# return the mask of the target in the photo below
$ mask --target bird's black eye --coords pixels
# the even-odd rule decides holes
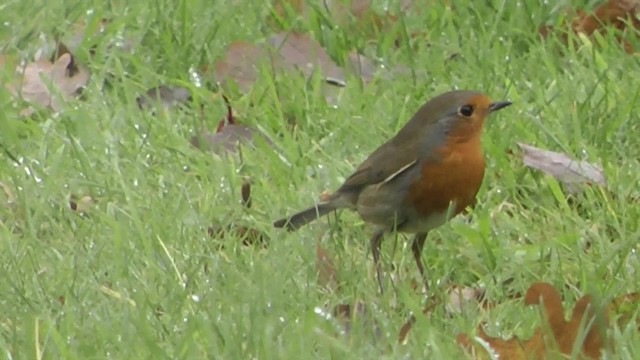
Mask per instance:
[[[465,117],[470,117],[473,113],[474,109],[473,106],[469,105],[463,105],[459,110],[459,114]]]

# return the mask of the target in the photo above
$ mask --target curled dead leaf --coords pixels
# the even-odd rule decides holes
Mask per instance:
[[[570,193],[576,193],[579,188],[577,185],[586,184],[594,184],[606,186],[606,181],[601,169],[585,161],[579,161],[572,159],[565,154],[542,149],[522,143],[517,143],[522,152],[522,161],[527,166],[541,171],[552,176],[565,185]]]
[[[92,197],[88,196],[83,196],[79,198],[75,196],[71,196],[71,198],[69,201],[69,206],[71,210],[76,211],[80,213],[86,213],[90,210],[93,205],[94,201]]]

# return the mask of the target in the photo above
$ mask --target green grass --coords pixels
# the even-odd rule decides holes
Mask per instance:
[[[379,78],[364,87],[352,80],[342,91],[336,108],[325,103],[318,79],[307,82],[300,78],[262,76],[248,96],[232,96],[233,107],[243,123],[260,128],[281,147],[277,153],[265,147],[243,151],[242,160],[218,159],[189,145],[189,137],[204,123],[211,131],[224,113],[223,103],[200,88],[194,98],[204,104],[206,117],[176,109],[156,116],[137,110],[134,97],[160,83],[189,83],[188,69],[215,61],[233,40],[257,41],[272,33],[266,26],[267,7],[251,1],[205,1],[80,2],[42,1],[11,1],[0,7],[0,44],[4,52],[30,59],[41,45],[40,34],[70,36],[75,21],[86,18],[94,26],[101,16],[114,20],[102,34],[89,36],[76,52],[79,61],[88,65],[94,75],[83,97],[56,116],[43,111],[31,119],[21,119],[7,92],[1,91],[0,142],[4,148],[0,163],[0,179],[15,196],[13,203],[0,191],[0,356],[9,359],[139,359],[150,358],[283,359],[462,358],[454,337],[461,332],[471,334],[478,322],[487,321],[490,335],[529,337],[539,320],[537,312],[506,296],[515,291],[524,292],[533,281],[548,281],[563,290],[567,307],[586,291],[611,297],[638,290],[639,192],[640,170],[639,57],[624,54],[607,34],[601,42],[565,50],[553,39],[543,43],[536,37],[537,24],[558,22],[558,5],[541,6],[539,1],[492,1],[458,4],[452,11],[434,2],[396,24],[400,32],[426,31],[430,46],[416,39],[394,50],[389,33],[379,34],[377,47],[353,32],[330,26],[330,20],[313,13],[308,23],[288,17],[284,26],[311,32],[336,57],[357,46],[390,64],[410,67],[415,73]],[[410,279],[418,276],[404,237],[387,236],[383,246],[386,281],[393,275],[396,289],[379,297],[371,268],[368,240],[371,232],[352,212],[329,217],[291,234],[270,227],[273,220],[313,203],[321,191],[334,189],[377,146],[397,131],[426,99],[455,87],[481,90],[497,100],[509,99],[515,104],[490,119],[483,137],[488,166],[478,205],[468,219],[458,218],[432,233],[424,254],[431,281],[485,287],[490,301],[500,304],[489,312],[469,304],[461,314],[447,315],[441,306],[428,317],[419,317],[405,345],[397,345],[397,333],[410,311],[419,312],[425,300],[410,290]],[[505,153],[521,141],[603,165],[611,196],[596,188],[589,189],[570,206],[557,182],[524,167],[518,159]],[[363,300],[383,334],[373,338],[368,327],[356,327],[348,338],[337,335],[335,321],[322,318],[314,309]],[[343,288],[337,293],[325,293],[316,281],[315,246],[319,238],[335,262]],[[209,238],[206,229],[214,223],[250,226],[266,233],[268,248],[245,247],[237,237]],[[640,334],[631,326],[614,331],[619,350],[616,359],[640,359]],[[70,196],[91,196],[96,203],[85,216],[67,208]],[[252,178],[252,209],[244,209],[239,200],[243,176]],[[133,44],[132,54],[112,47],[121,36]],[[299,127],[292,134],[285,118],[293,118]],[[96,56],[89,58],[90,47],[96,46]],[[439,296],[444,289],[435,287],[432,294]]]

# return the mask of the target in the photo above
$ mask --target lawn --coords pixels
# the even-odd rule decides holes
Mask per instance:
[[[74,60],[87,67],[92,76],[79,99],[69,99],[59,112],[39,108],[30,118],[20,115],[26,104],[0,89],[0,184],[0,348],[5,359],[307,359],[466,359],[455,339],[460,332],[472,337],[481,322],[490,336],[529,338],[543,321],[538,308],[524,306],[520,297],[533,282],[547,281],[561,292],[567,316],[579,297],[588,293],[605,300],[640,290],[638,249],[640,237],[640,115],[640,57],[625,53],[611,32],[589,38],[572,35],[573,45],[565,47],[560,36],[538,37],[539,25],[561,25],[565,6],[593,9],[598,1],[544,2],[530,0],[458,2],[419,1],[402,13],[391,0],[388,11],[399,16],[379,32],[330,15],[319,5],[308,6],[305,18],[290,11],[278,21],[267,21],[271,7],[258,1],[102,1],[10,0],[0,6],[0,53],[29,62],[39,53],[52,54],[54,35],[74,43]],[[430,288],[426,296],[415,291],[411,283],[419,279],[407,236],[387,235],[383,244],[383,266],[387,292],[379,295],[368,242],[372,230],[353,213],[332,214],[292,234],[272,227],[272,221],[313,204],[323,191],[334,191],[367,155],[397,131],[425,101],[452,88],[479,90],[495,100],[510,100],[514,104],[488,119],[482,139],[488,166],[475,209],[432,232],[423,251]],[[264,65],[246,95],[231,85],[218,88],[210,70],[232,42],[257,43],[280,31],[309,33],[339,65],[352,48],[387,66],[366,83],[348,72],[344,89],[326,85],[318,72],[307,78],[298,73],[273,72]],[[559,152],[602,167],[607,186],[581,186],[575,196],[559,180],[524,165],[517,146],[519,142]],[[269,136],[275,147],[261,140],[230,157],[192,147],[190,139],[204,128],[211,133],[226,113],[222,90],[231,103],[236,121]],[[159,84],[185,87],[192,93],[193,105],[141,111],[135,98]],[[618,352],[605,358],[640,359],[640,334],[635,323],[609,327]],[[448,294],[452,286],[483,290],[490,308],[470,299],[455,310]],[[318,277],[317,246],[331,259],[340,287],[331,291]],[[344,330],[347,319],[328,316],[336,306],[358,303],[367,307]],[[216,232],[220,227],[262,233],[265,246],[246,244],[238,231]],[[418,319],[402,344],[398,344],[398,331],[412,313]],[[251,207],[242,204],[242,183],[251,183]],[[0,67],[2,83],[10,82],[12,67]],[[431,298],[440,302],[424,316],[422,309]],[[385,13],[383,2],[374,2],[375,13]],[[636,305],[627,311],[637,317]],[[102,18],[109,20],[100,32]]]

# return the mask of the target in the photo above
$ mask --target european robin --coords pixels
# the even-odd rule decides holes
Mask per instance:
[[[336,191],[325,200],[314,206],[288,217],[274,222],[274,226],[292,231],[332,211],[345,208],[356,211],[365,222],[376,227],[370,243],[381,293],[383,289],[379,263],[381,242],[385,232],[395,231],[415,234],[412,246],[412,252],[419,270],[424,279],[424,271],[421,255],[428,232],[475,205],[477,193],[483,181],[485,165],[480,138],[485,118],[491,113],[511,105],[509,101],[491,102],[487,96],[479,92],[459,90],[447,92],[432,99],[423,105],[395,136],[375,150]]]

